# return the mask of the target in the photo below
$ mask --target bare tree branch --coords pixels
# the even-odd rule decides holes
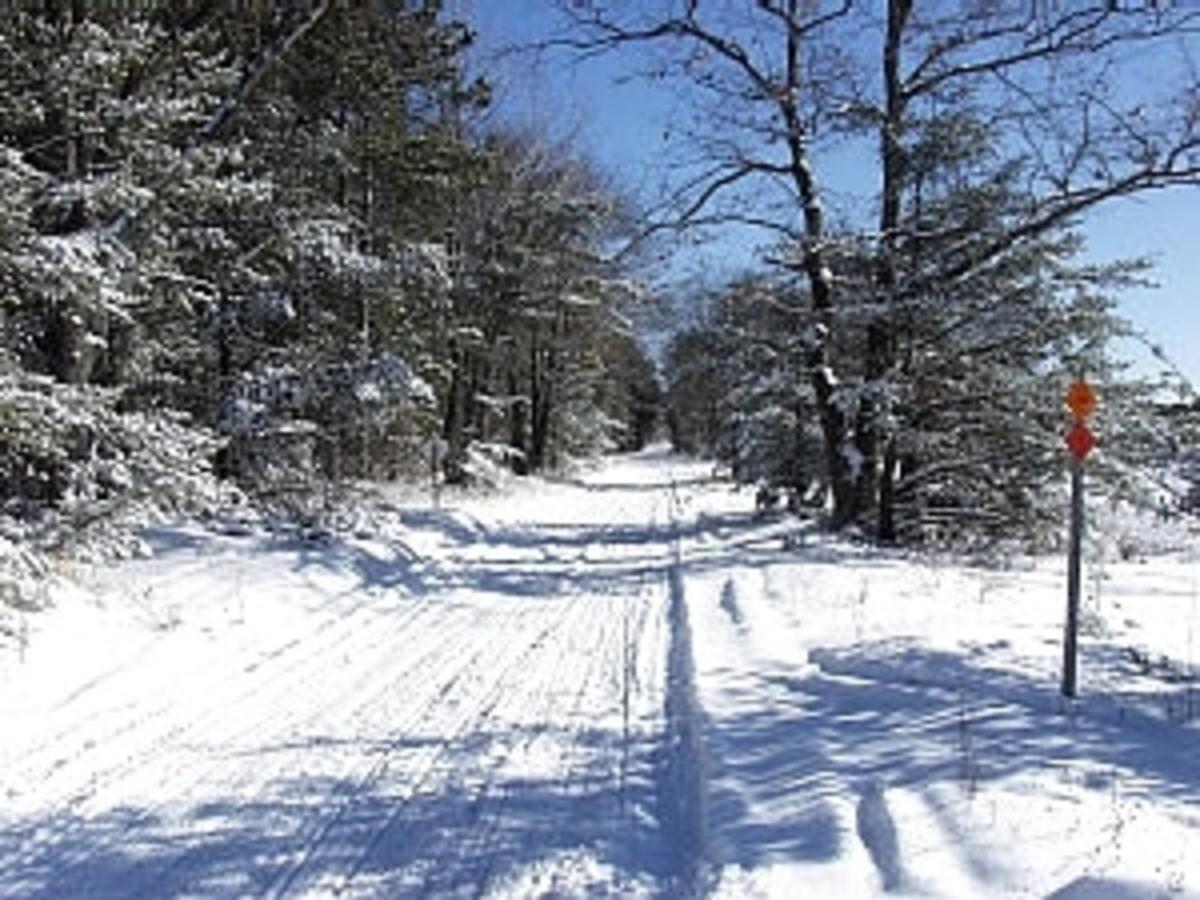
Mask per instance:
[[[1082,213],[1108,200],[1150,190],[1185,184],[1200,184],[1200,159],[1179,167],[1175,167],[1186,154],[1200,152],[1200,137],[1172,150],[1164,167],[1137,171],[1111,182],[1065,192],[1044,201],[1041,209],[1035,210],[1023,221],[995,238],[972,249],[964,249],[958,262],[937,269],[934,277],[942,284],[961,280],[975,274],[1021,241],[1043,234],[1070,221]],[[901,299],[909,299],[925,290],[928,282],[918,278],[901,292]],[[953,259],[958,254],[951,248],[945,256]]]
[[[1186,13],[1176,20],[1147,29],[1120,30],[1107,34],[1101,34],[1101,29],[1117,15],[1108,4],[1068,12],[1038,33],[1027,38],[1022,49],[964,63],[933,72],[936,64],[952,52],[966,48],[977,49],[980,45],[1004,38],[1011,38],[1021,31],[1015,28],[1005,28],[982,32],[973,36],[957,34],[951,42],[934,47],[909,75],[905,82],[905,93],[910,97],[929,93],[950,81],[980,74],[1001,72],[1040,59],[1062,56],[1068,53],[1093,54],[1119,44],[1145,42],[1168,36],[1200,30],[1200,12]]]

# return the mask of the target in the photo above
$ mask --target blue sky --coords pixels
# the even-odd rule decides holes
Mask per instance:
[[[570,139],[630,190],[651,190],[661,174],[664,127],[681,111],[682,101],[641,79],[621,79],[629,64],[612,60],[570,65],[561,58],[548,56],[537,62],[527,57],[485,64],[487,73],[497,83],[498,113]],[[1154,259],[1157,290],[1132,290],[1121,297],[1121,312],[1167,354],[1196,388],[1200,389],[1200,188],[1187,187],[1114,201],[1090,214],[1084,223],[1088,257],[1099,260],[1144,256]],[[478,31],[480,59],[497,47],[545,33],[551,26],[548,0],[456,0],[448,4],[450,11],[466,15]],[[743,234],[722,244],[705,247],[701,255],[716,269],[734,268],[747,261],[756,240]],[[1142,373],[1151,373],[1161,368],[1148,351],[1131,344],[1124,351]]]
[[[1160,285],[1154,289],[1128,291],[1120,300],[1123,314],[1162,348],[1168,357],[1182,370],[1196,388],[1200,389],[1200,188],[1188,187],[1119,200],[1099,208],[1084,221],[1089,255],[1099,260],[1145,255],[1156,263],[1151,277]],[[1130,347],[1129,354],[1140,367],[1156,366],[1147,350]]]

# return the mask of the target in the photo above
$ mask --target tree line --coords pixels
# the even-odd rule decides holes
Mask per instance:
[[[206,0],[126,6],[47,0],[13,5],[0,27],[0,484],[6,540],[60,540],[116,514],[207,504],[215,475],[262,504],[309,496],[321,485],[428,474],[459,483],[494,471],[543,472],[574,456],[644,445],[664,403],[677,447],[726,459],[740,479],[772,481],[827,507],[831,526],[861,525],[883,541],[918,539],[933,527],[988,535],[1040,530],[1055,521],[1063,467],[1061,389],[1081,372],[1101,384],[1101,451],[1093,469],[1118,493],[1146,488],[1146,465],[1170,454],[1179,419],[1159,417],[1147,386],[1123,378],[1111,346],[1129,333],[1113,297],[1148,276],[1144,261],[1085,262],[1081,256],[1080,216],[1119,197],[1195,184],[1200,176],[1200,93],[1191,61],[1200,12],[1180,5],[1102,0],[759,0],[549,1],[557,30],[536,48],[579,55],[626,54],[638,76],[677,88],[684,100],[664,148],[674,180],[638,213],[605,174],[562,141],[487,121],[491,85],[468,65],[474,34],[435,0],[293,0],[249,5]],[[629,315],[644,295],[628,264],[653,239],[737,228],[763,234],[760,265],[703,297],[675,298],[690,309],[663,351],[662,383]],[[1152,52],[1163,77],[1137,77]],[[840,203],[849,177],[859,203]]]
[[[7,533],[18,540],[63,535],[131,508],[170,509],[203,502],[215,474],[265,504],[309,493],[319,484],[426,474],[433,464],[442,480],[461,483],[498,466],[523,473],[543,471],[574,455],[638,446],[647,440],[657,400],[653,366],[626,317],[638,291],[607,249],[630,224],[619,195],[587,160],[550,136],[487,124],[488,80],[466,74],[473,33],[434,1],[220,3],[106,4],[49,0],[12,5],[0,24],[0,488]]]

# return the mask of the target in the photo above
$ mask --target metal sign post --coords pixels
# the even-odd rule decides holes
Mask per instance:
[[[1084,512],[1083,499],[1083,460],[1075,456],[1071,461],[1071,503],[1068,557],[1068,571],[1067,588],[1068,598],[1064,642],[1064,649],[1061,692],[1064,697],[1074,698],[1077,694],[1077,642],[1081,579],[1081,550]]]
[[[1077,696],[1077,646],[1081,580],[1081,555],[1084,524],[1084,500],[1083,479],[1084,459],[1095,446],[1096,439],[1084,422],[1096,407],[1096,396],[1085,380],[1079,378],[1067,392],[1066,402],[1073,416],[1073,423],[1065,438],[1071,457],[1071,504],[1068,555],[1068,600],[1064,639],[1064,650],[1061,692],[1064,697],[1073,698]]]

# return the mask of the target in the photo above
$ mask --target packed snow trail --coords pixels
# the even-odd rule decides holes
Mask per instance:
[[[662,482],[621,486],[619,468],[585,484],[544,487],[533,518],[498,506],[489,520],[459,512],[398,507],[391,532],[315,543],[179,530],[157,534],[155,555],[102,578],[98,599],[77,597],[47,616],[23,663],[8,669],[0,710],[6,726],[0,741],[0,897],[396,896],[663,895],[681,883],[678,842],[662,834],[664,713],[670,631],[669,574],[675,561],[667,468]]]
[[[1014,560],[986,566],[877,550],[823,535],[791,518],[755,515],[750,495],[712,477],[706,466],[651,452],[611,461],[578,481],[453,502],[446,510],[398,496],[374,506],[358,528],[317,541],[176,527],[149,534],[150,556],[89,574],[50,611],[31,618],[26,652],[0,646],[0,898],[584,897],[743,898],[1194,898],[1200,895],[1200,658],[1200,555],[1193,543],[1150,564],[1109,562],[1089,568],[1080,702],[1064,705],[1057,696],[1062,604],[1060,560]]]

